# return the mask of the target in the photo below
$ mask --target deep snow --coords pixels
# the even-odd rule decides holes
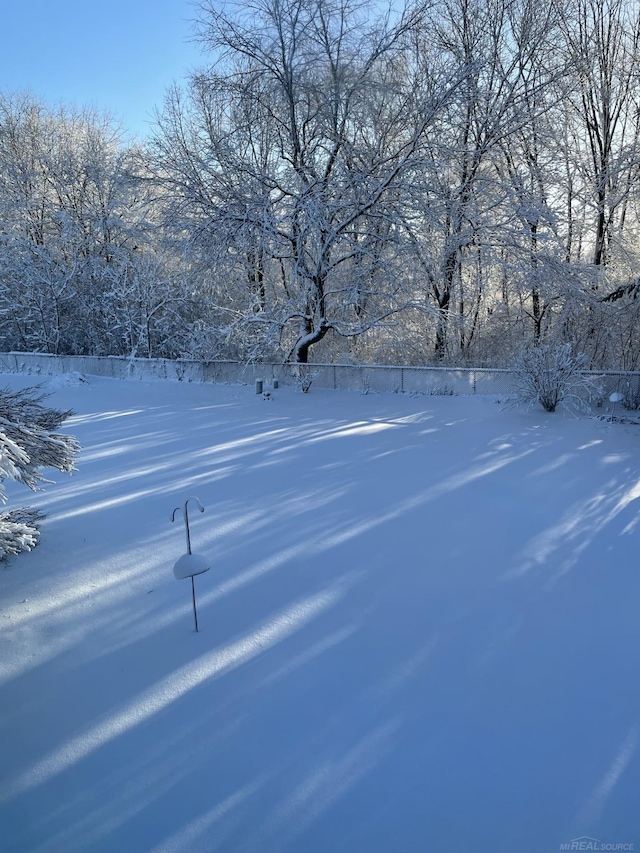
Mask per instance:
[[[29,503],[48,512],[39,547],[0,566],[0,849],[5,853],[199,853],[341,853],[553,852],[579,837],[640,849],[640,648],[638,532],[640,485],[640,427],[534,411],[513,411],[488,398],[379,395],[281,388],[266,402],[249,387],[125,381],[72,376],[47,379],[51,403],[77,412],[65,427],[84,445],[72,478],[54,472],[55,483],[36,496],[9,484],[11,506]],[[193,631],[190,580],[176,580],[171,569],[186,547],[181,515],[173,525],[170,514],[190,496],[198,496],[206,511],[190,513],[192,549],[211,560],[212,570],[196,579],[200,633]],[[36,383],[35,377],[3,375],[0,383],[14,388]]]

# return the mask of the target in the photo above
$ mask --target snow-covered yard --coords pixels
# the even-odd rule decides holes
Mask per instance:
[[[84,445],[77,471],[34,497],[14,485],[7,488],[13,506],[27,502],[48,512],[38,549],[0,566],[0,849],[5,853],[281,853],[553,853],[580,837],[640,850],[640,562],[639,558],[640,428],[535,411],[508,411],[489,398],[377,395],[282,388],[267,402],[250,387],[55,377],[50,404],[76,410],[66,427]],[[176,581],[171,567],[186,548],[182,518],[171,524],[171,513],[193,495],[206,507],[190,516],[193,549],[211,558],[212,570],[196,579],[200,633],[194,632],[190,581]],[[15,388],[36,383],[33,377],[4,375],[0,383]]]

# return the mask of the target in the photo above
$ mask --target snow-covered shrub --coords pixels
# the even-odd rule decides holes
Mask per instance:
[[[6,503],[6,495],[2,483],[5,479],[12,479],[36,491],[40,484],[50,482],[40,474],[39,468],[52,467],[65,472],[74,471],[74,459],[81,447],[73,436],[59,434],[54,431],[73,413],[44,406],[42,402],[47,395],[36,388],[29,388],[15,392],[5,388],[0,390],[0,502]],[[7,555],[30,550],[37,544],[39,533],[39,523],[43,516],[39,511],[28,508],[22,508],[0,514],[0,560]]]
[[[636,411],[640,410],[640,383],[636,380],[634,382],[627,380],[622,389],[622,404],[627,411]]]
[[[318,376],[318,372],[311,369],[309,365],[305,364],[295,364],[292,368],[292,373],[295,384],[303,393],[308,393],[309,390],[314,380]]]
[[[554,412],[560,402],[567,403],[578,409],[584,407],[585,401],[597,390],[592,380],[584,374],[586,363],[586,355],[579,353],[574,355],[571,345],[567,343],[558,345],[548,344],[526,345],[521,349],[512,366],[512,373],[516,390],[515,402],[531,405],[539,402],[547,412]]]

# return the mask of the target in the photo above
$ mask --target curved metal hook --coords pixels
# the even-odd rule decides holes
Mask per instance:
[[[198,506],[200,512],[204,512],[204,508],[197,497],[190,497],[184,503],[183,507],[176,507],[173,511],[171,521],[175,521],[176,512],[182,509],[186,528],[187,551],[188,555],[192,553],[191,548],[189,523],[188,512],[188,504],[190,500],[195,500]]]

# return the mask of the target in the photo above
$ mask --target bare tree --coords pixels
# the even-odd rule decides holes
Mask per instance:
[[[199,74],[192,80],[187,103],[175,91],[167,102],[155,143],[157,174],[171,200],[171,214],[182,211],[197,235],[225,241],[245,282],[240,299],[226,292],[224,302],[244,329],[259,328],[295,362],[308,362],[310,349],[331,333],[352,338],[396,315],[413,300],[392,270],[397,257],[398,211],[409,179],[421,157],[421,145],[439,112],[460,83],[460,73],[445,69],[429,92],[416,84],[409,36],[422,18],[423,10],[414,9],[374,16],[370,5],[343,0],[257,0],[241,7],[202,6],[200,35],[205,45],[221,56],[214,74]]]
[[[566,47],[575,73],[565,94],[566,101],[571,107],[577,128],[576,139],[584,156],[581,164],[588,184],[590,208],[594,212],[591,230],[593,242],[592,263],[605,266],[611,257],[612,243],[624,229],[630,195],[637,177],[640,160],[639,134],[640,126],[640,13],[636,5],[623,0],[575,0],[562,9]]]
[[[553,19],[548,12],[541,14],[532,1],[487,3],[483,0],[449,0],[432,8],[429,25],[423,30],[423,40],[434,39],[429,49],[468,70],[467,76],[437,121],[436,132],[427,140],[425,160],[431,162],[431,169],[423,171],[423,187],[406,213],[405,223],[426,278],[427,289],[438,311],[434,348],[436,358],[466,356],[481,322],[480,309],[486,310],[496,301],[492,294],[511,247],[514,190],[530,194],[531,172],[525,177],[518,171],[531,165],[526,158],[532,151],[517,153],[505,167],[505,156],[515,138],[526,139],[541,114],[548,108],[542,90],[558,72],[545,59],[553,32]],[[521,218],[520,222],[528,229],[529,239],[536,240],[536,223]],[[530,245],[529,260],[536,256],[535,245]],[[525,205],[519,202],[519,214],[525,213]]]
[[[109,119],[91,111],[68,110],[63,107],[53,110],[29,95],[0,95],[0,209],[3,215],[0,230],[0,330],[9,345],[55,353],[69,351],[95,351],[96,341],[94,318],[100,314],[99,269],[109,266],[117,258],[135,253],[142,238],[130,150],[123,146],[120,134]]]

